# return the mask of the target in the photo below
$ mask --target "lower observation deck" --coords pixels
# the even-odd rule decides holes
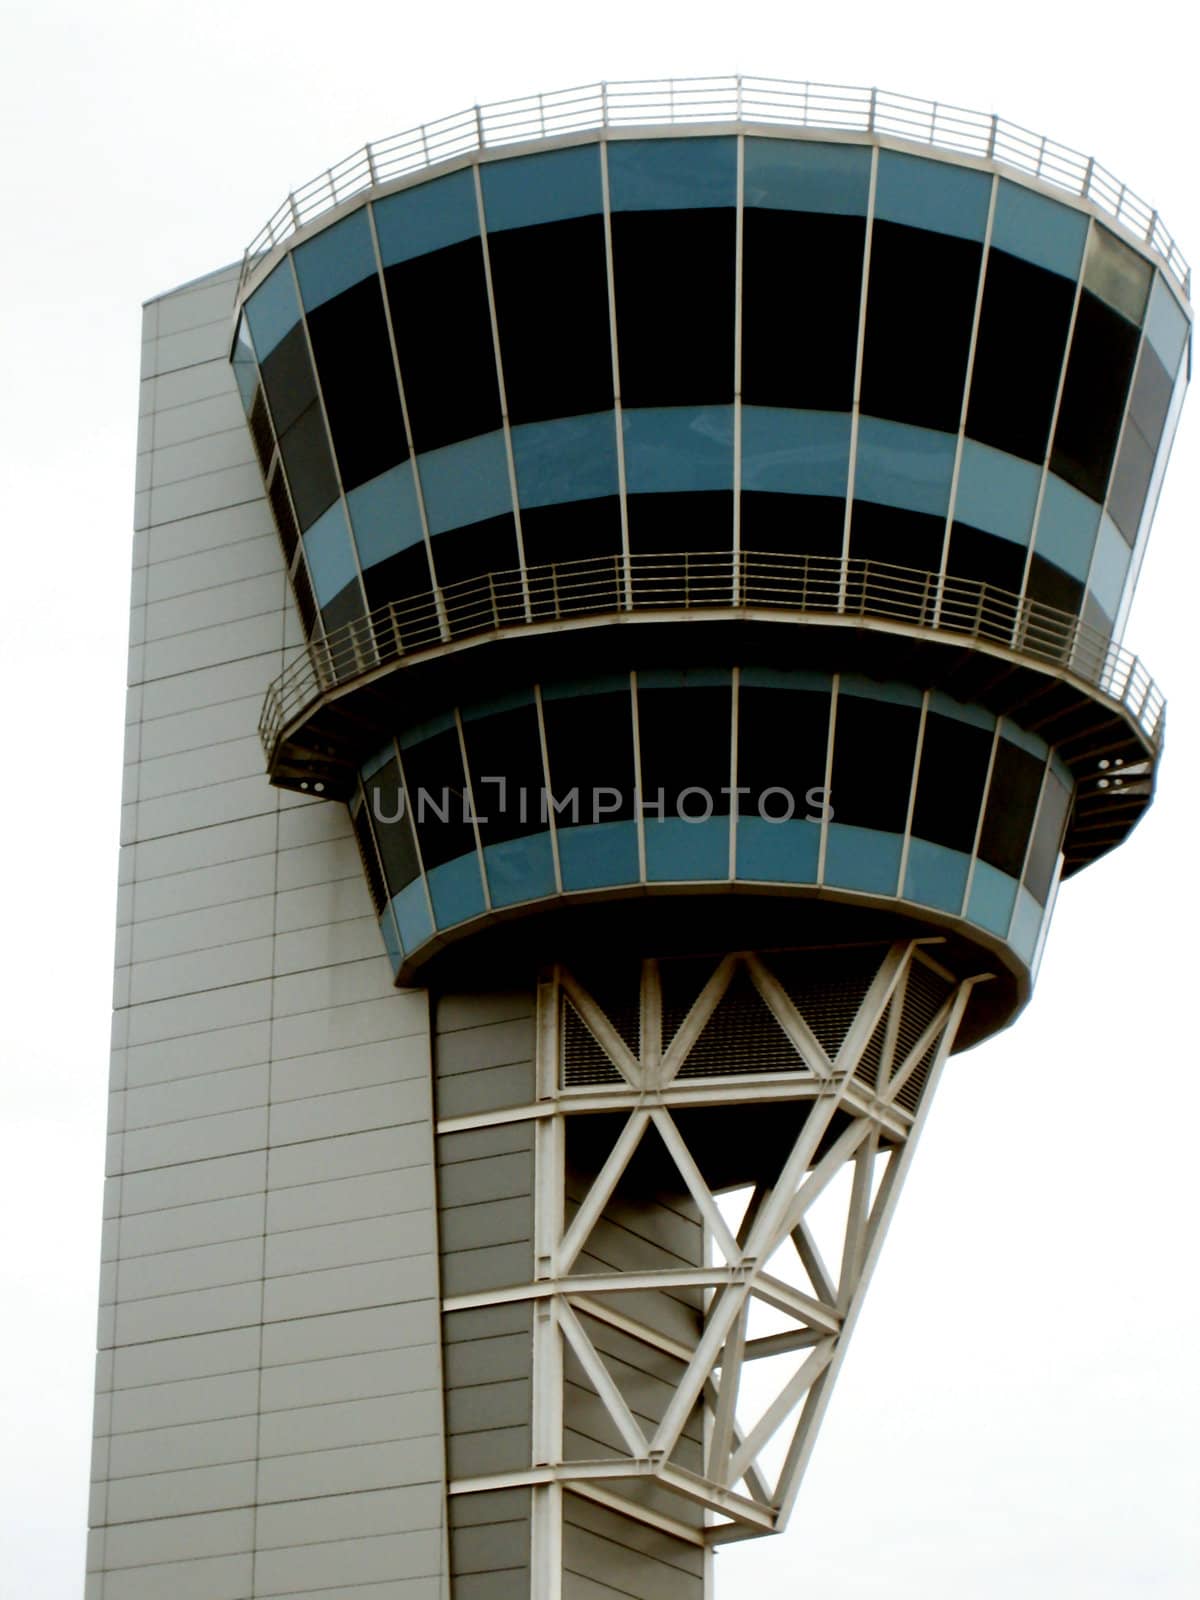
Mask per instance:
[[[305,646],[269,689],[259,726],[272,782],[282,787],[340,798],[351,793],[358,763],[403,716],[403,700],[423,708],[449,702],[483,671],[495,686],[532,675],[635,665],[667,634],[677,656],[679,624],[691,626],[689,658],[726,655],[735,637],[739,657],[917,682],[1006,715],[1053,744],[1076,778],[1076,799],[1064,847],[1064,875],[1080,869],[1124,840],[1150,802],[1165,718],[1164,699],[1138,659],[1074,616],[974,581],[861,559],[787,554],[681,552],[595,558],[482,575],[388,604]],[[488,650],[485,666],[477,647],[503,641],[505,651]],[[781,637],[780,623],[800,624]]]

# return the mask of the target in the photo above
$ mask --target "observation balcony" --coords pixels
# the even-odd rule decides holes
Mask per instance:
[[[1076,778],[1076,801],[1064,848],[1064,876],[1081,868],[1121,842],[1150,803],[1165,718],[1164,698],[1138,658],[1077,617],[981,583],[867,560],[784,554],[679,553],[579,560],[488,574],[383,606],[302,647],[268,690],[258,727],[272,783],[302,792],[347,798],[362,760],[394,726],[405,703],[409,717],[453,695],[482,668],[489,684],[526,676],[531,646],[540,672],[563,673],[644,658],[653,633],[689,625],[688,658],[701,660],[738,623],[738,652],[796,665],[909,677],[918,661],[920,678],[957,698],[989,706],[1052,742]],[[479,660],[480,646],[505,643],[513,661]]]

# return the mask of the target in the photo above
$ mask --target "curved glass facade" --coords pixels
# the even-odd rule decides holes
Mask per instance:
[[[792,551],[858,557],[982,581],[1114,628],[1184,374],[1188,316],[1153,263],[1083,211],[1010,180],[945,159],[831,140],[673,135],[594,141],[535,154],[484,160],[364,204],[294,247],[247,299],[233,356],[302,612],[310,629],[334,629],[385,603],[486,573],[628,551]]]
[[[397,970],[437,936],[505,908],[584,893],[669,885],[822,888],[898,901],[966,923],[1006,942],[1022,965],[1031,966],[1058,874],[1060,850],[1073,792],[1071,774],[1045,743],[1008,720],[939,694],[852,676],[749,667],[737,669],[653,670],[532,686],[502,698],[469,702],[401,731],[363,765],[351,812],[388,947]]]

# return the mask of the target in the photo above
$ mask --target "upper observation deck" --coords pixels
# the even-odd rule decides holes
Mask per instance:
[[[246,254],[231,356],[306,637],[270,689],[260,726],[272,781],[367,808],[367,785],[459,794],[490,783],[555,797],[567,770],[587,769],[598,792],[625,788],[588,763],[610,716],[613,771],[636,749],[632,795],[670,747],[663,793],[689,793],[716,748],[714,814],[732,840],[704,857],[693,827],[659,860],[657,825],[624,817],[586,825],[545,819],[545,862],[535,871],[532,816],[449,821],[363,846],[384,923],[394,910],[398,970],[411,974],[439,942],[574,895],[708,892],[870,895],[997,935],[1027,968],[1043,927],[1029,910],[1018,937],[1012,904],[1049,905],[1043,872],[1026,882],[1026,853],[1072,873],[1121,842],[1150,802],[1163,727],[1163,699],[1121,637],[1188,376],[1187,267],[1158,216],[1095,163],[996,119],[877,93],[736,79],[578,90],[474,112],[370,148],[295,195]],[[743,771],[759,767],[762,793],[797,737],[808,695],[827,742],[804,756],[804,792],[833,785],[833,820],[741,848]],[[1042,839],[1003,762],[968,791],[958,745],[942,718],[1032,758],[1054,793]],[[954,855],[935,890],[908,869],[928,847]],[[972,911],[972,895],[991,867],[1004,877],[1003,906]],[[1014,833],[1007,857],[986,840],[1006,818]]]

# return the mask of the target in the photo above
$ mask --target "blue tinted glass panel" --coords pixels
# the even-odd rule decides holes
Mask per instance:
[[[401,750],[409,748],[422,743],[438,734],[456,726],[455,718],[453,712],[444,712],[436,715],[418,724],[409,727],[398,735],[397,742]]]
[[[748,666],[741,669],[740,682],[744,686],[815,691],[828,694],[831,690],[832,680],[830,675],[801,669],[782,669],[758,666]]]
[[[483,852],[493,906],[505,906],[555,894],[556,890],[552,851],[549,832],[489,845]]]
[[[1015,880],[981,860],[977,859],[967,911],[968,920],[1002,938],[1006,936],[1018,887]]]
[[[431,535],[513,511],[503,432],[496,431],[425,453],[418,458],[418,467]]]
[[[996,720],[995,716],[979,707],[957,701],[937,689],[930,692],[929,707],[930,711],[981,728],[990,733],[994,731]]]
[[[432,869],[428,874],[428,884],[437,926],[444,929],[485,911],[485,903],[477,856],[472,853],[458,857]]]
[[[737,141],[730,138],[686,138],[609,142],[607,151],[611,210],[616,211],[683,209],[735,206],[737,193]]]
[[[387,906],[379,919],[380,929],[394,976],[398,972],[402,957],[402,949],[391,907]]]
[[[915,707],[920,707],[922,700],[922,692],[906,684],[883,682],[857,674],[843,673],[839,681],[839,694]]]
[[[1116,616],[1131,557],[1130,549],[1111,519],[1105,514],[1101,519],[1088,583],[1088,587],[1103,611],[1110,620]]]
[[[377,266],[365,208],[347,217],[296,249],[294,256],[302,298],[306,309],[312,310],[376,272]]]
[[[647,877],[648,881],[690,881],[728,878],[729,858],[729,825],[727,817],[713,817],[704,821],[691,822],[679,817],[656,818],[647,816],[644,826],[646,849]],[[703,809],[699,796],[690,796],[686,804],[695,804],[698,813]]]
[[[956,520],[1023,546],[1029,544],[1041,474],[1038,468],[1015,457],[969,439],[964,439],[960,464],[955,511]]]
[[[248,325],[244,316],[239,318],[231,361],[245,411],[250,412],[258,379],[256,362]]]
[[[828,827],[824,880],[828,885],[866,892],[892,895],[896,893],[902,846],[901,837],[878,830],[833,822]]]
[[[480,167],[487,227],[491,232],[600,213],[603,208],[599,145],[592,145],[487,163]]]
[[[742,414],[742,483],[743,489],[840,497],[846,494],[850,443],[850,418],[845,414],[766,407],[744,406]]]
[[[958,914],[962,905],[970,862],[970,856],[914,836],[910,842],[904,889],[904,897],[922,904]]]
[[[947,513],[956,442],[953,435],[865,416],[860,419],[854,490],[855,498],[941,516]]]
[[[300,312],[290,263],[286,259],[271,274],[249,299],[245,308],[259,362],[263,361],[299,320]]]
[[[736,877],[741,880],[798,883],[816,883],[820,836],[820,825],[802,820],[771,822],[752,816],[741,816],[737,825]]]
[[[870,184],[871,151],[867,148],[796,140],[748,138],[745,144],[744,204],[751,206],[841,215],[865,216]]]
[[[1188,337],[1188,321],[1178,302],[1160,274],[1156,273],[1150,297],[1145,326],[1146,336],[1165,366],[1168,373],[1174,377]]]
[[[534,507],[616,494],[618,490],[615,414],[605,412],[513,427],[512,440],[521,506]]]
[[[470,168],[374,203],[374,211],[381,258],[384,266],[399,263],[475,236],[478,232],[478,216],[473,175]]]
[[[1099,505],[1053,474],[1048,474],[1037,530],[1035,547],[1038,554],[1081,581],[1087,578],[1101,512]]]
[[[733,407],[727,406],[698,408],[682,407],[634,409],[622,413],[627,484],[630,493],[725,489],[733,487]]]
[[[606,822],[559,829],[558,844],[564,891],[582,890],[639,882],[639,868],[636,826],[633,822]]]
[[[1038,736],[1024,729],[1009,718],[1001,721],[1001,737],[1036,758],[1044,761],[1049,753],[1049,746]]]
[[[1042,920],[1043,907],[1022,887],[1018,893],[1016,906],[1009,941],[1021,959],[1027,963],[1031,962]]]
[[[358,575],[343,509],[340,502],[336,502],[303,534],[303,542],[319,606],[324,606]]]
[[[420,542],[423,537],[413,478],[412,462],[405,462],[360,486],[347,495],[347,504],[361,563],[364,569]]]
[[[391,904],[405,951],[411,952],[432,936],[433,929],[423,880],[418,878],[394,896]]]
[[[1107,228],[1096,224],[1089,235],[1083,274],[1084,287],[1128,321],[1140,327],[1146,311],[1154,270],[1149,262]]]
[[[1087,231],[1087,216],[1017,184],[1003,180],[999,184],[991,242],[993,246],[1071,279],[1078,277]]]
[[[972,240],[984,239],[991,186],[990,176],[930,159],[885,150],[880,152],[875,205],[876,218]]]

